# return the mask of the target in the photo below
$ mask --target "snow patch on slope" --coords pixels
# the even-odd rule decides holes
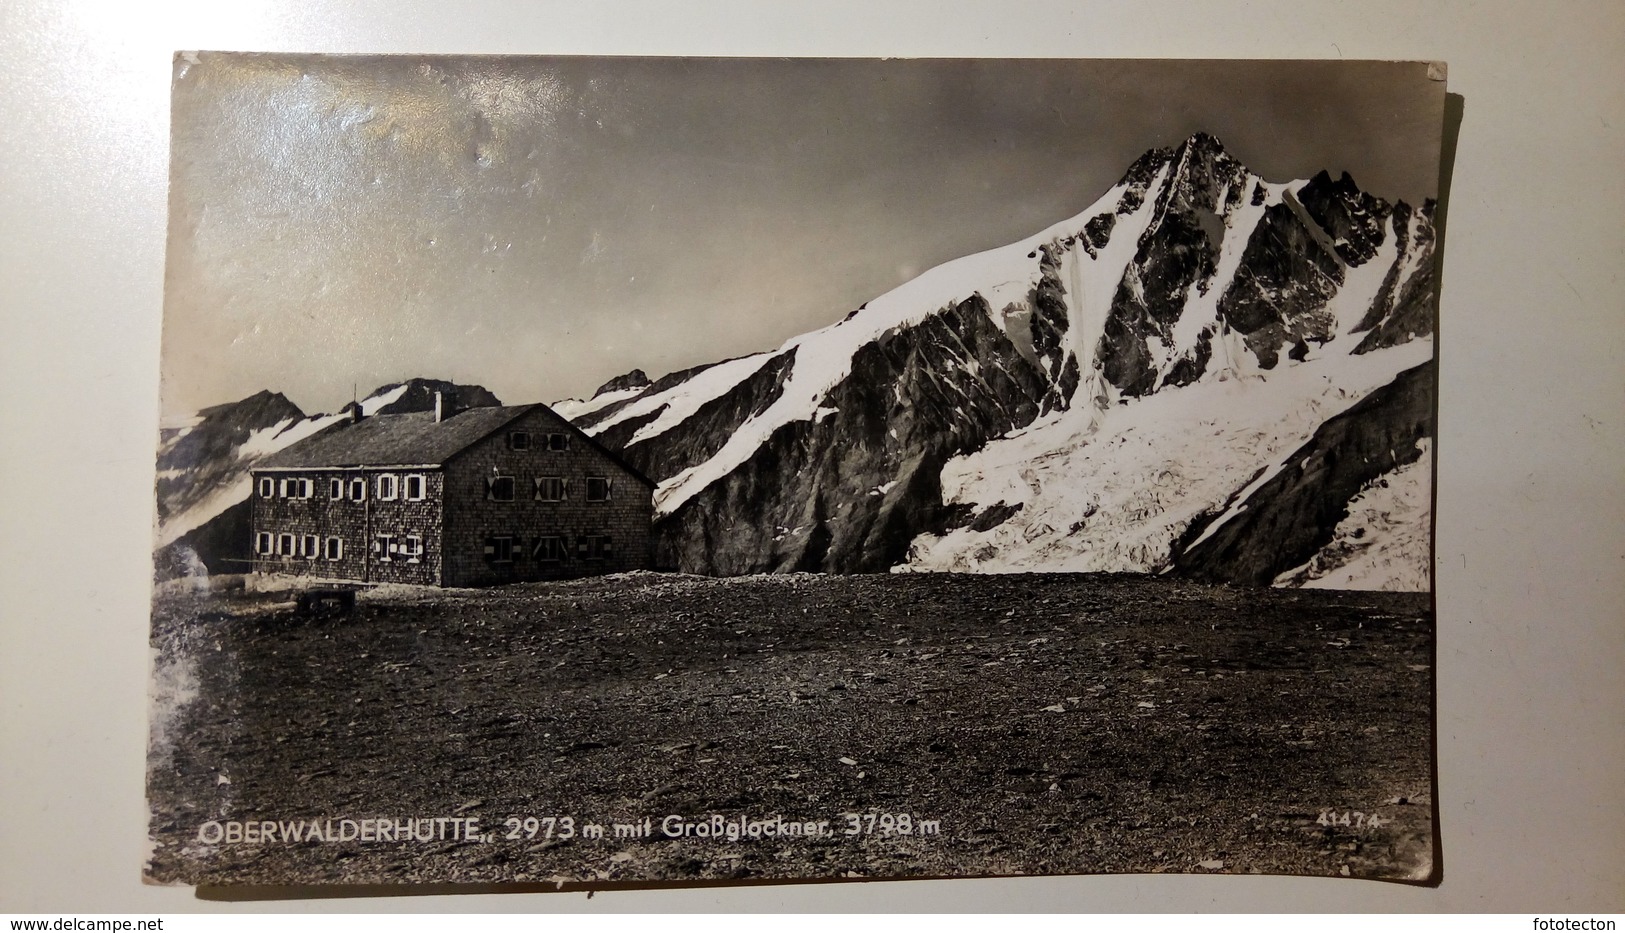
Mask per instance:
[[[585,400],[574,398],[565,399],[552,403],[549,407],[557,414],[567,420],[573,420],[594,413],[619,402],[634,398],[643,393],[647,387],[639,387],[608,391]]]
[[[1328,302],[1327,308],[1335,321],[1335,338],[1320,350],[1322,355],[1349,352],[1361,339],[1353,336],[1353,329],[1365,316],[1375,301],[1385,276],[1400,259],[1398,243],[1391,216],[1385,223],[1383,241],[1372,258],[1361,265],[1346,267],[1344,284]],[[1406,259],[1414,264],[1414,258],[1407,255]]]
[[[1302,187],[1307,182],[1300,180],[1282,184],[1271,184],[1249,173],[1244,179],[1244,191],[1251,191],[1256,184],[1266,193],[1261,203],[1254,205],[1247,196],[1225,216],[1225,229],[1214,271],[1201,288],[1192,289],[1179,319],[1172,329],[1173,347],[1158,377],[1165,378],[1172,363],[1195,349],[1204,327],[1217,334],[1220,330],[1218,303],[1235,278],[1253,233],[1267,210],[1281,202],[1284,192]],[[1227,363],[1241,363],[1246,358],[1232,359],[1227,355]]]
[[[172,517],[161,525],[157,537],[157,546],[161,548],[167,546],[191,531],[205,524],[238,503],[247,499],[252,490],[252,479],[245,472],[229,483],[219,486],[191,507]]]
[[[380,395],[371,396],[361,401],[360,405],[363,415],[370,416],[374,414],[380,409],[400,399],[410,388],[410,384],[404,383],[399,386]]]
[[[722,362],[706,368],[678,385],[658,393],[646,393],[636,401],[627,405],[605,420],[587,429],[588,434],[597,435],[622,422],[660,412],[656,419],[638,430],[628,445],[660,434],[677,426],[700,409],[705,403],[725,393],[752,376],[766,364],[773,354],[765,352]]]
[[[287,419],[273,426],[251,432],[249,438],[238,448],[237,459],[246,464],[279,451],[345,418],[342,414],[312,416],[301,420]]]
[[[1105,245],[1092,258],[1080,249],[1073,249],[1062,257],[1061,276],[1067,290],[1068,332],[1069,350],[1078,362],[1082,377],[1070,403],[1077,415],[1071,420],[1078,429],[1087,430],[1116,396],[1116,390],[1106,379],[1100,367],[1097,353],[1118,287],[1123,281],[1139,247],[1140,239],[1150,227],[1155,213],[1154,198],[1147,198],[1138,211],[1117,221]],[[1168,174],[1166,166],[1151,183],[1150,190],[1159,190]],[[1120,192],[1114,188],[1108,198]]]
[[[1432,252],[1417,247],[1424,225],[1428,222],[1420,211],[1412,211],[1408,227],[1408,248],[1399,274],[1396,279],[1393,295],[1397,296],[1402,295],[1410,280],[1425,262],[1432,259]]]

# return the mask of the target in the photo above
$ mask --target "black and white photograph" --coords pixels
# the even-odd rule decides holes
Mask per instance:
[[[200,51],[173,57],[146,770],[149,882],[208,886],[498,884],[565,889],[1114,873],[1271,874],[1438,884],[1441,843],[1436,795],[1433,519],[1447,66],[1427,61],[368,56]]]

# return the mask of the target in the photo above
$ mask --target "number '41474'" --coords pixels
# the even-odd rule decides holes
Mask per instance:
[[[1349,827],[1359,829],[1373,829],[1392,822],[1392,820],[1383,818],[1374,813],[1366,814],[1360,811],[1349,811],[1321,810],[1316,820],[1317,824],[1330,827],[1335,826]]]

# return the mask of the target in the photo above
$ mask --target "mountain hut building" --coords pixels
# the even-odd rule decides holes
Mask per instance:
[[[437,394],[434,412],[363,416],[353,407],[349,418],[267,458],[252,469],[252,552],[255,571],[370,583],[392,582],[464,587],[598,575],[651,567],[654,483],[544,405],[473,408],[452,413]]]

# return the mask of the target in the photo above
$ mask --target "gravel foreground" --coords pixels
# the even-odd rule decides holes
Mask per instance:
[[[291,593],[162,594],[155,602],[152,730],[148,769],[152,881],[212,885],[548,882],[588,888],[719,881],[1130,872],[1279,873],[1434,881],[1431,783],[1433,622],[1428,595],[1233,588],[1130,575],[1076,574],[697,577],[641,573],[563,583],[455,591],[393,587],[364,593],[353,614],[298,615]]]

